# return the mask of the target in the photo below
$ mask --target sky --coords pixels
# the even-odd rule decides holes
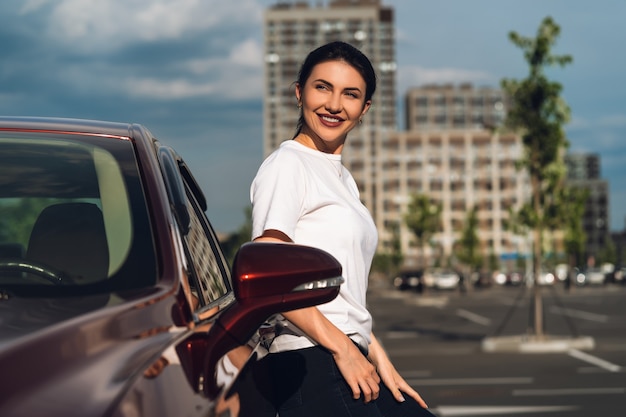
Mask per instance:
[[[0,3],[0,114],[83,118],[138,123],[143,124],[159,139],[175,148],[189,164],[208,199],[208,216],[216,230],[225,233],[237,230],[245,222],[245,210],[249,203],[249,185],[262,160],[263,108],[263,12],[274,0],[24,0],[8,0]],[[510,31],[534,38],[541,21],[550,15],[562,29],[552,53],[573,56],[573,64],[548,70],[549,79],[563,84],[563,97],[570,107],[572,119],[565,128],[571,152],[592,152],[601,155],[601,176],[609,182],[611,231],[623,231],[626,219],[626,99],[625,74],[626,2],[621,0],[486,0],[380,0],[395,9],[398,104],[409,87],[435,83],[472,83],[476,86],[499,87],[501,78],[525,78],[528,68],[521,51],[507,39]],[[404,114],[398,107],[398,121]],[[328,2],[315,0],[311,4]]]

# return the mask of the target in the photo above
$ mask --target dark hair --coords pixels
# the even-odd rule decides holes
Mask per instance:
[[[315,66],[321,63],[331,61],[343,61],[357,70],[363,78],[366,84],[365,101],[371,100],[376,89],[376,73],[369,59],[357,48],[347,43],[339,41],[334,41],[321,46],[310,52],[304,61],[300,69],[296,82],[302,87],[304,86]],[[304,121],[301,112],[298,122],[295,136],[299,134]]]

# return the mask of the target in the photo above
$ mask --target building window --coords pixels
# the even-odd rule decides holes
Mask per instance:
[[[443,189],[443,182],[440,180],[434,180],[430,182],[430,190],[435,191],[442,191]]]
[[[428,98],[424,96],[420,96],[422,97],[417,97],[415,101],[417,107],[420,108],[427,108],[428,106]]]

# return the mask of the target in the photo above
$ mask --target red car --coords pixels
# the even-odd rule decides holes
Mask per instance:
[[[140,125],[78,120],[0,117],[0,370],[0,416],[191,416],[238,415],[238,397],[228,391],[247,362],[264,353],[258,330],[271,316],[283,311],[327,302],[335,298],[342,282],[340,264],[328,254],[316,249],[291,244],[247,243],[240,248],[231,268],[227,265],[213,229],[205,215],[207,201],[182,158]]]

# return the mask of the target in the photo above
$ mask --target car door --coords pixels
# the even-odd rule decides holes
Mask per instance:
[[[196,193],[200,191],[194,191],[195,186],[190,183],[187,175],[184,182],[187,198],[187,207],[190,220],[188,233],[184,234],[183,243],[189,274],[188,279],[193,298],[192,303],[195,307],[194,315],[196,319],[206,319],[230,302],[233,297],[230,276],[230,269],[225,260],[215,233],[205,214],[200,200],[204,198]]]
[[[233,302],[234,298],[230,274],[230,269],[221,250],[215,231],[206,216],[204,198],[183,161],[179,164],[183,174],[190,220],[188,233],[183,238],[184,251],[187,259],[189,289],[194,321],[199,328],[210,328],[218,315]],[[225,388],[231,384],[238,374],[238,370],[248,358],[250,351],[249,347],[243,346],[233,350],[220,361],[215,377],[215,381],[204,381],[205,384],[214,384],[216,388]],[[212,405],[215,415],[223,415],[237,416],[239,407],[236,395],[226,399],[219,395]]]
[[[172,236],[180,245],[183,256],[179,270],[183,271],[176,297],[184,297],[187,301],[177,303],[177,309],[183,308],[188,311],[177,312],[173,316],[183,316],[187,325],[172,326],[164,337],[160,358],[156,358],[133,382],[112,415],[117,416],[202,416],[237,415],[237,398],[225,401],[220,394],[208,398],[202,385],[216,382],[203,380],[204,375],[200,376],[201,362],[183,348],[188,339],[198,335],[209,343],[208,331],[221,312],[234,301],[229,268],[222,253],[215,233],[204,212],[206,208],[202,194],[190,173],[170,172],[170,181],[175,181],[182,186],[176,197],[169,196],[171,200],[184,205],[185,221],[174,223],[176,229]],[[188,169],[182,162],[179,169]],[[168,193],[173,190],[168,185]]]

